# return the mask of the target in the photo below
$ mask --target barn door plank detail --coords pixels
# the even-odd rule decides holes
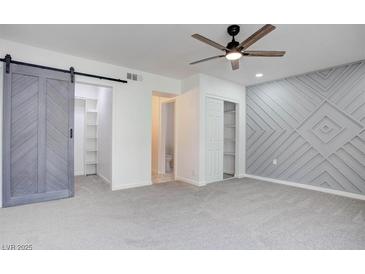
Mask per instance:
[[[74,194],[73,163],[73,140],[69,135],[69,130],[73,128],[74,84],[70,82],[70,76],[64,73],[12,64],[9,73],[4,72],[4,129],[3,152],[3,206],[12,206],[69,197]]]

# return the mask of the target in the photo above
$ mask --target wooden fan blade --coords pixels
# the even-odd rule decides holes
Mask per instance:
[[[284,56],[286,52],[284,51],[245,51],[241,53],[244,55],[242,56],[249,56],[256,57],[254,56],[261,57],[280,57]]]
[[[240,44],[237,48],[237,49],[242,50],[246,49],[257,41],[265,36],[276,28],[276,27],[270,24],[267,24],[264,26],[249,37]]]
[[[220,58],[226,56],[224,55],[217,55],[219,56],[215,56],[203,59],[190,63],[190,65],[192,65],[203,62],[208,61],[214,59]]]
[[[232,70],[236,70],[239,69],[239,60],[235,60],[231,61]]]
[[[220,50],[226,51],[230,51],[227,48],[222,45],[219,44],[201,35],[197,34],[193,34],[192,37],[200,41],[216,48]]]

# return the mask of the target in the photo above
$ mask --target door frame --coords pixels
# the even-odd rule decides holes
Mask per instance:
[[[74,176],[84,176],[85,174],[85,141],[86,127],[85,123],[86,117],[86,98],[82,97],[77,97],[76,94],[76,85],[75,88],[75,108],[76,106],[76,101],[82,101],[83,109],[83,125],[84,135],[82,147],[82,164],[83,168],[82,171],[82,175],[77,175],[75,174],[76,170],[74,170]],[[74,124],[74,135],[75,137],[77,133],[76,128],[76,124]],[[74,165],[75,163],[75,152],[74,154]],[[76,111],[74,112],[74,116],[75,118]],[[75,138],[74,140],[74,146],[75,144]]]

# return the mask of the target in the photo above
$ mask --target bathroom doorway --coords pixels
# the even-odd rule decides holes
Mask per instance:
[[[161,183],[170,182],[175,180],[175,99],[167,94],[156,93],[152,97],[152,162],[152,183]]]

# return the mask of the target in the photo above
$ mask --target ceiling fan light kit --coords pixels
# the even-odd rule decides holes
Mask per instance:
[[[237,51],[231,51],[233,52],[229,52],[225,55],[226,59],[230,60],[230,61],[234,60],[238,60],[242,57],[242,53]]]
[[[263,51],[259,50],[251,51],[247,51],[246,49],[268,34],[275,29],[275,26],[267,24],[253,34],[241,43],[240,43],[235,40],[235,36],[240,32],[240,26],[236,25],[232,25],[227,28],[227,31],[230,36],[232,36],[232,41],[229,42],[226,47],[207,38],[201,35],[197,34],[193,34],[192,37],[200,41],[216,48],[225,52],[225,54],[211,57],[203,59],[190,63],[192,65],[203,62],[224,57],[231,62],[232,70],[236,70],[239,69],[239,60],[243,57],[281,57],[285,55],[285,51]]]

